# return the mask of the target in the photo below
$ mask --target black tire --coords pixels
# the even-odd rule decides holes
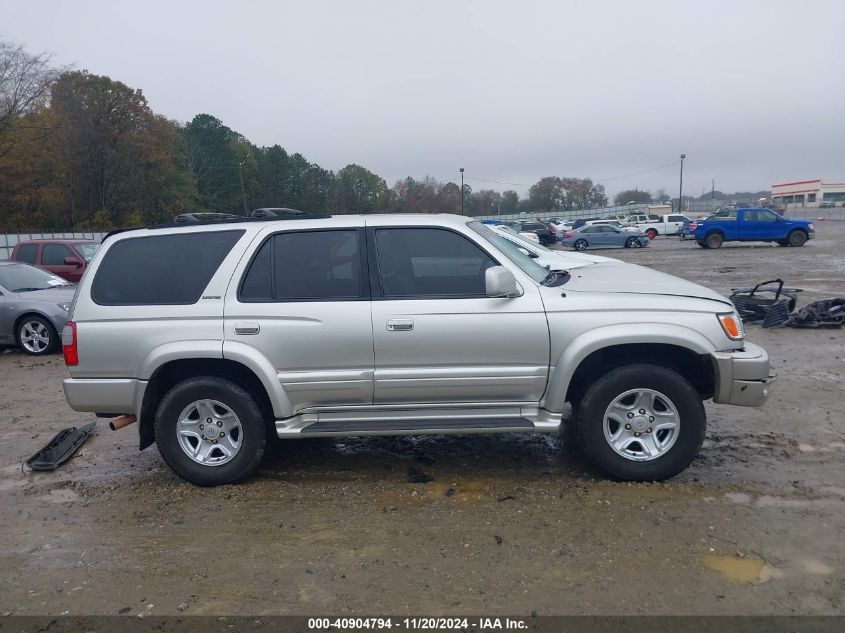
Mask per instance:
[[[776,242],[778,246],[786,247],[789,246],[789,242],[786,240],[777,240]]]
[[[59,345],[59,336],[53,324],[46,318],[36,315],[29,315],[20,319],[15,326],[15,333],[16,343],[21,351],[27,355],[36,356],[42,356],[50,354],[57,350]],[[29,333],[35,331],[36,329],[40,332],[42,337],[47,336],[46,346],[39,348],[43,342],[42,338],[37,342],[30,339]]]
[[[803,231],[799,229],[791,231],[787,237],[787,241],[790,246],[797,247],[802,247],[806,242],[808,238],[807,234]]]
[[[707,236],[705,241],[708,248],[712,249],[716,249],[720,248],[724,240],[723,234],[717,233],[712,233]]]
[[[154,426],[156,443],[161,456],[171,469],[189,482],[202,486],[212,486],[235,483],[246,478],[256,470],[264,454],[267,435],[267,422],[253,396],[237,384],[227,379],[214,376],[202,376],[188,379],[172,387],[164,396],[157,410]],[[215,465],[203,465],[192,460],[181,448],[177,439],[176,428],[180,413],[192,403],[204,399],[218,400],[236,414],[241,424],[242,435],[240,448],[232,459],[225,464]]]
[[[626,240],[626,241],[624,245],[625,248],[639,248],[640,244],[637,238],[635,237],[631,237]]]
[[[696,242],[698,246],[706,249],[709,248],[705,242],[701,241],[696,241]]]
[[[698,453],[705,437],[706,427],[706,414],[699,394],[685,378],[671,369],[647,363],[622,366],[602,376],[588,388],[579,404],[576,416],[577,432],[583,444],[584,451],[595,464],[614,477],[629,481],[660,481],[675,476],[686,468]],[[633,461],[617,453],[605,439],[603,425],[605,411],[617,397],[632,389],[651,389],[665,395],[675,405],[679,417],[678,434],[674,444],[661,455],[649,461]]]
[[[573,248],[578,251],[583,251],[587,249],[588,245],[587,241],[583,239],[579,239],[573,244]]]

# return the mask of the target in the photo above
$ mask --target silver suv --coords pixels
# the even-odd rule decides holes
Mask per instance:
[[[80,283],[62,339],[70,375],[63,385],[70,407],[107,417],[127,414],[138,421],[141,450],[155,443],[167,464],[181,476],[201,486],[231,483],[249,476],[260,464],[270,430],[282,439],[333,436],[559,431],[566,402],[572,404],[578,437],[588,455],[609,474],[626,480],[661,480],[681,472],[697,454],[705,435],[704,400],[747,406],[761,406],[770,390],[769,359],[764,350],[744,341],[743,326],[730,301],[709,289],[637,265],[589,261],[569,272],[542,267],[520,247],[471,218],[442,215],[379,215],[371,216],[301,216],[135,229],[107,237]]]

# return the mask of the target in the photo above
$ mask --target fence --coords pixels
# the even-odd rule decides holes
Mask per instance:
[[[23,241],[37,239],[92,239],[101,241],[106,234],[105,232],[48,232],[44,233],[28,233],[6,234],[0,234],[0,261],[9,259],[12,250],[17,243]]]

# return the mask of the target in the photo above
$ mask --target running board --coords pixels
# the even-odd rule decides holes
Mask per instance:
[[[503,417],[501,418],[490,418],[468,419],[469,418],[416,420],[400,419],[380,419],[348,421],[329,420],[316,422],[302,429],[299,434],[313,436],[327,434],[340,434],[344,435],[361,434],[371,434],[375,435],[428,433],[432,434],[449,433],[464,433],[526,431],[535,429],[534,423],[524,417]]]

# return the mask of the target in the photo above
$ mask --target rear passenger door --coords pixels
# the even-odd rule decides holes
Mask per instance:
[[[309,407],[371,404],[373,394],[373,352],[368,281],[363,228],[324,228],[277,231],[259,238],[261,242],[252,256],[239,264],[226,297],[224,357],[252,359],[263,366],[262,373],[270,373],[276,377],[289,402],[288,411],[278,412],[287,417]]]
[[[475,241],[460,232],[442,227],[408,226],[376,226],[367,232],[371,270],[373,339],[375,355],[375,404],[417,404],[491,402],[536,402],[542,397],[547,379],[549,356],[548,327],[538,288],[525,283],[522,296],[510,298],[486,297],[485,270],[499,263]]]

